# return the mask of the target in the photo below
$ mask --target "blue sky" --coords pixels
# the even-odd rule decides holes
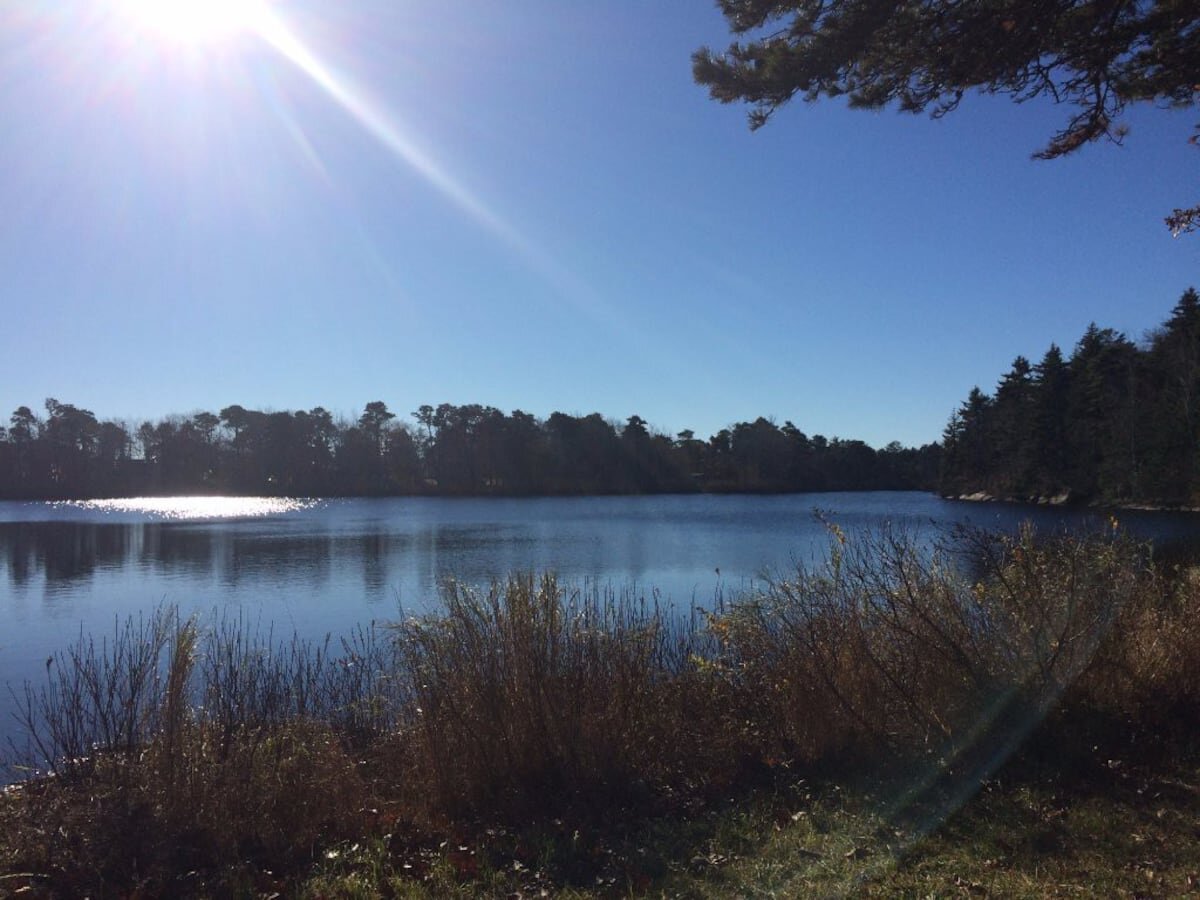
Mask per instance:
[[[1125,146],[1094,145],[1063,161],[1030,160],[1068,114],[1062,107],[973,96],[946,119],[848,110],[838,103],[793,104],[757,133],[747,131],[744,108],[719,106],[691,81],[689,56],[697,46],[727,44],[725,22],[709,0],[605,3],[359,0],[278,2],[272,8],[288,39],[245,32],[191,45],[142,26],[118,0],[10,0],[0,8],[0,219],[0,413],[53,396],[109,417],[137,420],[238,404],[267,409],[328,408],[351,416],[377,398],[405,417],[421,403],[485,403],[510,411],[639,415],[670,434],[689,427],[704,437],[733,422],[768,414],[810,433],[917,444],[938,439],[949,415],[975,383],[990,389],[1019,353],[1037,360],[1052,340],[1069,350],[1091,320],[1138,337],[1161,322],[1186,286],[1199,283],[1200,236],[1172,238],[1161,220],[1173,207],[1195,204],[1200,152],[1187,144],[1196,113],[1131,110]]]

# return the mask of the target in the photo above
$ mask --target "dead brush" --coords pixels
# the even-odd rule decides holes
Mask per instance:
[[[738,602],[718,623],[725,637],[725,660],[737,704],[751,710],[771,752],[815,762],[835,754],[861,757],[934,755],[950,760],[1026,721],[1036,721],[1089,666],[1116,623],[1143,586],[1146,554],[1134,543],[1106,536],[1085,539],[1061,536],[1042,540],[1029,528],[1012,537],[964,531],[929,548],[901,532],[885,530],[849,538],[834,526],[825,559],[767,587],[759,596]]]
[[[162,882],[178,874],[254,860],[282,869],[307,864],[322,845],[357,835],[367,805],[367,790],[352,749],[364,728],[381,727],[389,701],[371,692],[386,683],[381,673],[389,643],[376,641],[367,628],[341,643],[342,656],[330,652],[329,643],[276,642],[241,619],[220,618],[211,629],[201,630],[195,619],[182,620],[173,608],[119,626],[112,641],[83,639],[56,657],[44,687],[24,686],[20,719],[29,741],[13,755],[24,772],[47,771],[48,777],[27,781],[16,798],[20,866],[42,874],[63,897],[105,891],[110,883],[155,893],[179,890]]]
[[[1070,704],[1114,719],[1119,718],[1151,728],[1176,729],[1183,723],[1194,722],[1200,713],[1200,641],[1196,641],[1196,623],[1200,621],[1200,570],[1191,566],[1179,567],[1146,567],[1129,603],[1120,610],[1112,627],[1098,646],[1094,658],[1072,686],[1068,696]]]
[[[19,693],[13,691],[17,706],[17,722],[27,736],[27,748],[10,747],[31,770],[44,767],[57,778],[75,778],[89,773],[103,754],[132,754],[149,741],[162,725],[162,653],[171,642],[173,633],[182,627],[174,609],[159,609],[151,614],[116,624],[112,637],[83,636],[48,662],[48,682],[40,688],[27,682]]]
[[[580,804],[599,795],[618,803],[632,796],[673,749],[679,723],[670,717],[672,681],[690,657],[689,631],[652,603],[609,592],[566,591],[553,577],[513,576],[482,594],[453,583],[446,588],[442,612],[400,624],[396,630],[400,676],[411,686],[414,705],[409,735],[415,758],[417,784],[428,784],[447,811],[485,810],[512,817]]]

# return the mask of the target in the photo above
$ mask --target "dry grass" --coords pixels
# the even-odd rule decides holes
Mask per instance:
[[[719,651],[699,665],[714,684],[714,701],[735,711],[746,748],[765,763],[836,774],[884,767],[911,786],[908,805],[940,804],[949,810],[1009,757],[1051,710],[1072,710],[1113,721],[1146,712],[1153,697],[1155,718],[1197,695],[1197,682],[1173,681],[1168,692],[1155,687],[1168,671],[1182,675],[1200,659],[1195,643],[1186,639],[1200,594],[1176,587],[1154,570],[1147,548],[1114,537],[1037,539],[1031,531],[1010,538],[969,531],[930,549],[901,534],[886,532],[851,540],[835,528],[827,559],[740,601],[710,623]],[[1111,690],[1111,674],[1119,669],[1127,683],[1123,693]]]
[[[473,813],[509,819],[595,808],[597,800],[617,812],[626,803],[636,803],[665,759],[678,755],[677,682],[685,675],[697,636],[694,631],[646,601],[565,591],[553,577],[514,577],[482,596],[454,584],[447,587],[444,612],[397,626],[398,671],[411,688],[412,716],[405,732],[418,783],[435,791],[438,807],[457,816]]]
[[[1110,535],[1086,539],[966,534],[933,549],[889,532],[850,538],[833,527],[827,558],[715,613],[688,617],[634,598],[566,590],[551,577],[515,576],[481,594],[450,585],[441,612],[337,643],[279,642],[234,619],[203,629],[169,611],[119,627],[110,640],[84,639],[58,656],[45,685],[25,688],[23,720],[31,739],[22,761],[50,768],[0,802],[0,895],[15,884],[55,895],[211,895],[294,890],[307,877],[311,895],[362,896],[577,885],[631,893],[683,878],[675,854],[721,870],[735,856],[770,858],[745,829],[775,833],[777,813],[815,785],[854,784],[866,774],[889,786],[850,827],[875,837],[842,853],[828,829],[819,858],[844,860],[830,878],[869,871],[861,857],[890,858],[890,833],[905,834],[906,846],[951,816],[1032,731],[1048,757],[1073,760],[1103,744],[1171,726],[1186,740],[1200,710],[1200,643],[1191,638],[1200,610],[1200,578],[1186,570],[1156,570],[1146,548]],[[777,798],[741,823],[723,803],[757,790]],[[786,826],[786,833],[846,814],[822,800]],[[722,850],[721,832],[741,834],[739,850]]]

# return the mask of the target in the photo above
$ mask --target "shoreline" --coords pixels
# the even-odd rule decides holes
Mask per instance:
[[[1025,497],[1011,496],[996,496],[983,491],[979,491],[967,494],[940,494],[942,499],[956,501],[979,503],[1004,503],[1029,506],[1048,506],[1070,508],[1088,508],[1100,510],[1111,510],[1157,512],[1200,513],[1200,507],[1171,504],[1163,504],[1144,501],[1102,501],[1085,499],[1072,496],[1068,491],[1055,495],[1037,495]]]

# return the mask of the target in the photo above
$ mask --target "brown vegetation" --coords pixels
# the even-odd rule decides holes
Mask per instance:
[[[45,777],[28,779],[0,803],[0,878],[54,895],[197,894],[280,890],[347,846],[370,846],[400,878],[429,879],[434,859],[460,877],[477,880],[495,868],[483,846],[502,847],[506,864],[571,881],[620,878],[623,891],[644,883],[611,852],[640,822],[693,820],[698,811],[757,786],[863,775],[905,786],[889,813],[895,822],[940,822],[1035,729],[1067,757],[1073,745],[1175,727],[1178,733],[1200,712],[1200,644],[1192,638],[1200,607],[1200,580],[1191,569],[1155,566],[1147,548],[1115,536],[1037,538],[1030,530],[1013,538],[965,532],[933,549],[897,532],[848,537],[833,525],[827,558],[753,595],[691,617],[626,597],[567,590],[551,577],[515,576],[482,594],[450,585],[441,611],[333,645],[277,642],[234,620],[204,630],[168,611],[120,629],[109,642],[86,639],[57,657],[45,686],[25,689],[23,719],[31,738],[23,762],[50,766]],[[607,834],[600,844],[580,842],[580,834]]]

